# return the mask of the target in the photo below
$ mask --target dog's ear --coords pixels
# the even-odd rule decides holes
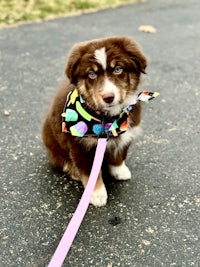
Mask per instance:
[[[67,65],[65,71],[65,72],[71,83],[76,85],[77,83],[77,79],[79,64],[79,62],[81,58],[81,50],[79,46],[77,45],[75,45],[72,49],[70,53],[69,53]]]
[[[146,72],[147,60],[145,56],[144,57],[143,53],[138,54],[137,52],[137,55],[133,55],[131,56],[131,60],[136,64],[137,68],[140,73],[146,74]]]
[[[138,74],[142,73],[146,74],[145,70],[146,70],[147,63],[147,59],[143,53],[139,45],[134,41],[130,38],[127,38],[125,42],[125,48],[128,53],[128,54],[130,58],[134,64],[138,73]]]

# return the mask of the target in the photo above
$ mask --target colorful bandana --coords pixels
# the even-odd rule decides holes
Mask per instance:
[[[117,136],[123,133],[127,130],[128,126],[128,116],[134,105],[139,101],[149,102],[152,99],[159,95],[159,93],[153,93],[145,91],[138,94],[137,99],[130,105],[122,109],[121,113],[117,116],[109,117],[105,115],[99,115],[94,111],[88,107],[83,99],[79,94],[77,89],[73,89],[75,90],[69,92],[62,115],[62,132],[69,133],[73,136],[80,137],[91,137],[108,136],[106,137],[113,136]]]

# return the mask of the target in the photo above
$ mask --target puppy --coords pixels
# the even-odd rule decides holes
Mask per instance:
[[[100,136],[104,136],[108,137],[108,142],[104,158],[111,175],[118,180],[127,180],[131,178],[131,173],[125,163],[128,149],[131,143],[138,133],[140,123],[141,107],[139,102],[130,109],[129,107],[135,100],[137,96],[137,88],[140,81],[141,73],[145,73],[146,63],[146,58],[137,43],[132,39],[128,37],[109,37],[111,38],[97,39],[81,43],[74,46],[69,54],[68,61],[66,68],[66,74],[68,78],[60,87],[56,95],[50,108],[43,126],[43,141],[49,153],[50,159],[53,165],[60,168],[72,178],[76,180],[80,180],[85,188],[88,181],[93,161],[98,138]],[[90,201],[95,206],[102,206],[106,204],[107,200],[107,192],[102,177],[102,170],[99,174],[95,188]]]

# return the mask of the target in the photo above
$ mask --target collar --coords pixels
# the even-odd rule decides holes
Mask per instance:
[[[69,133],[73,136],[80,137],[93,137],[106,136],[108,137],[113,136],[117,136],[123,133],[127,130],[128,126],[128,116],[134,105],[139,101],[149,102],[150,100],[159,95],[159,93],[153,93],[145,91],[139,93],[137,99],[130,105],[122,109],[121,113],[119,115],[111,117],[106,116],[103,114],[99,114],[93,110],[88,107],[76,88],[68,93],[67,98],[62,115],[62,132]]]

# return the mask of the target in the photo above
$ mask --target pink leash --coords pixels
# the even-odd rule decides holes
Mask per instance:
[[[92,168],[88,182],[80,201],[74,214],[68,225],[67,229],[66,229],[62,238],[48,266],[49,267],[61,267],[66,257],[74,239],[77,233],[83,219],[88,208],[91,196],[93,192],[101,167],[107,143],[107,139],[105,138],[99,138],[98,141],[96,151]]]

